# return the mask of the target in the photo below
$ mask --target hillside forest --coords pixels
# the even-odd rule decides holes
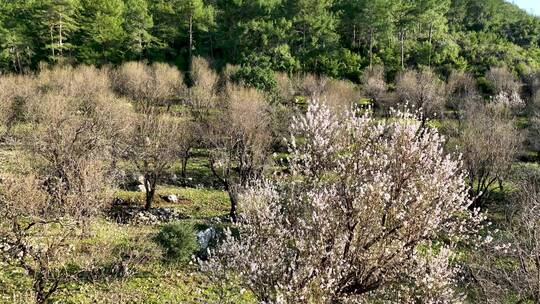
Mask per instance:
[[[540,18],[502,0],[7,0],[0,2],[0,303],[105,303],[282,304],[475,303],[540,304]]]

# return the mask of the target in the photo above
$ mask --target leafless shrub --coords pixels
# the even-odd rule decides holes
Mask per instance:
[[[279,101],[283,104],[289,104],[294,101],[294,96],[295,98],[296,93],[293,80],[285,73],[281,72],[276,72],[275,76],[277,84],[277,89]]]
[[[192,86],[189,90],[188,104],[190,107],[192,114],[195,119],[199,120],[210,114],[212,110],[217,108],[219,101],[218,97],[219,75],[213,70],[212,70],[208,61],[201,57],[195,57],[192,59],[191,74]]]
[[[467,103],[476,102],[480,100],[481,96],[477,88],[476,82],[472,75],[464,72],[452,71],[449,78],[446,86],[446,90],[448,97],[448,106],[454,110],[460,112],[464,110],[467,104]]]
[[[316,76],[312,74],[308,74],[298,80],[296,89],[301,95],[309,100],[315,100],[325,102],[329,105],[336,108],[344,107],[349,108],[354,103],[358,101],[360,97],[360,93],[354,84],[348,81],[331,79],[325,76]]]
[[[179,139],[183,132],[184,125],[180,119],[171,116],[158,114],[153,109],[146,112],[137,114],[133,122],[134,127],[128,139],[129,147],[126,152],[128,158],[137,168],[144,178],[145,198],[145,209],[151,209],[156,190],[157,184],[167,169],[174,164],[178,157],[183,151]]]
[[[487,72],[486,77],[493,85],[495,89],[497,94],[501,92],[504,92],[508,94],[519,93],[521,89],[521,84],[517,77],[512,74],[506,67],[493,67]]]
[[[479,197],[477,202],[481,202],[484,197],[489,194],[493,185],[498,181],[501,188],[502,182],[508,175],[512,164],[522,143],[522,138],[520,133],[515,124],[515,121],[502,109],[496,105],[485,105],[479,103],[469,106],[464,124],[458,139],[465,166],[469,174],[469,185]]]
[[[33,127],[26,141],[26,145],[32,153],[42,174],[47,177],[47,181],[50,193],[60,205],[67,206],[73,205],[66,202],[74,200],[78,202],[75,211],[80,216],[92,214],[99,210],[99,206],[107,201],[108,186],[107,177],[108,167],[114,154],[115,143],[125,135],[127,125],[125,117],[129,115],[131,109],[127,104],[114,100],[96,99],[89,101],[82,99],[74,99],[53,93],[47,93],[31,104],[30,115]]]
[[[115,74],[114,79],[115,86],[117,91],[135,101],[141,102],[146,107],[158,105],[165,105],[170,106],[172,103],[185,95],[186,89],[182,73],[175,67],[162,63],[155,63],[150,65],[140,62],[128,62],[119,67]]]
[[[331,106],[331,107],[345,109],[351,108],[351,106],[358,102],[360,98],[360,93],[358,89],[354,84],[349,81],[339,80],[330,80],[325,87],[320,100],[325,102]]]
[[[296,89],[300,95],[305,97],[310,100],[320,100],[322,95],[325,90],[326,86],[330,79],[324,76],[318,76],[311,74],[307,74],[303,76],[297,76],[296,83]]]
[[[370,69],[366,69],[363,74],[361,79],[362,87],[362,91],[365,96],[378,103],[382,97],[383,97],[387,90],[387,85],[385,79],[383,66],[376,65]]]
[[[237,199],[238,191],[247,184],[250,179],[260,176],[264,167],[269,152],[268,150],[271,138],[268,116],[268,108],[264,96],[255,89],[247,88],[232,84],[228,84],[224,98],[226,99],[226,108],[220,113],[214,116],[207,116],[206,135],[207,145],[212,149],[210,157],[210,166],[214,175],[222,184],[229,195],[231,202],[231,208],[230,215],[234,222],[237,218]]]
[[[32,289],[36,303],[46,303],[51,295],[55,293],[61,284],[70,280],[61,269],[62,261],[69,253],[69,248],[67,244],[67,239],[76,233],[77,229],[69,219],[58,217],[62,210],[58,210],[58,206],[54,200],[50,200],[47,192],[43,187],[43,181],[31,174],[21,177],[13,177],[5,176],[1,185],[0,198],[0,256],[3,261],[23,269],[32,280]]]
[[[518,303],[540,303],[540,192],[540,185],[538,175],[522,182],[517,193],[508,207],[506,217],[496,235],[492,241],[482,246],[472,255],[471,270],[474,278],[478,283],[482,295],[488,303],[506,303],[509,298]]]
[[[34,77],[30,76],[17,76],[8,75],[4,76],[0,76],[0,127],[5,127],[8,134],[10,130],[17,122],[24,121],[26,118],[27,110],[26,108],[29,101],[36,97],[37,93],[37,87]]]
[[[76,68],[69,66],[58,66],[50,69],[44,69],[37,77],[38,84],[42,93],[53,92],[56,94],[66,97],[83,100],[87,102],[90,102],[103,96],[108,96],[112,94],[107,70],[103,70],[90,66],[81,66]]]
[[[444,83],[430,70],[417,71],[411,70],[400,73],[396,80],[396,90],[399,100],[403,104],[408,103],[417,109],[420,109],[424,117],[423,121],[436,115],[440,116],[442,112],[445,99]]]

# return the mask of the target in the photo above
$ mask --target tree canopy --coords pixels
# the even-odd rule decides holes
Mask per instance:
[[[378,0],[299,0],[263,0],[253,1],[231,0],[177,0],[173,1],[155,0],[41,0],[23,1],[17,0],[0,3],[0,68],[2,72],[23,72],[37,68],[40,62],[54,63],[60,60],[76,63],[97,64],[118,64],[129,60],[168,61],[187,69],[193,56],[211,57],[219,67],[228,63],[242,65],[247,73],[263,77],[266,70],[277,70],[289,73],[312,72],[359,81],[363,69],[382,63],[391,76],[406,68],[430,67],[440,74],[449,75],[451,70],[465,70],[478,76],[485,73],[492,65],[508,65],[520,73],[540,66],[540,19],[503,0],[402,0],[398,1]]]

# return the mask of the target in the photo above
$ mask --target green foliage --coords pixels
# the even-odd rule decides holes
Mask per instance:
[[[195,231],[191,224],[176,222],[164,225],[156,236],[155,241],[164,248],[167,258],[172,261],[183,262],[187,262],[198,247]]]
[[[259,65],[243,64],[238,70],[234,76],[233,74],[233,79],[244,84],[266,92],[272,92],[276,90],[277,84],[274,72],[271,68]]]
[[[5,71],[25,72],[36,68],[41,61],[53,63],[62,60],[70,62],[102,65],[131,60],[168,61],[183,67],[189,67],[191,55],[210,57],[219,65],[232,64],[242,66],[241,78],[250,85],[266,90],[273,90],[270,71],[323,73],[338,78],[346,78],[356,81],[363,68],[377,64],[385,66],[389,79],[404,68],[429,67],[446,76],[452,70],[466,70],[478,76],[482,75],[492,66],[507,65],[520,75],[540,66],[540,19],[503,0],[398,0],[264,0],[250,1],[228,0],[41,0],[37,1],[3,1],[0,5],[0,70]]]

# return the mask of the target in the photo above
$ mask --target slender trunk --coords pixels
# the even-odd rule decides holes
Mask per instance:
[[[353,25],[353,33],[352,44],[352,48],[355,48],[356,42],[356,25]]]
[[[405,36],[405,32],[402,28],[402,30],[400,30],[400,36],[401,54],[401,66],[403,70],[404,68],[404,44]]]
[[[186,179],[187,175],[187,167],[188,161],[190,157],[189,149],[183,158],[182,157],[181,172],[181,177],[184,179]]]
[[[370,28],[370,33],[369,37],[370,41],[369,44],[369,48],[370,64],[369,63],[370,69],[372,69],[373,63],[373,28]]]
[[[225,182],[224,184],[226,192],[227,192],[230,200],[231,205],[230,210],[229,216],[230,216],[232,222],[235,223],[237,222],[237,207],[238,201],[236,189],[229,184],[229,182]]]
[[[428,66],[431,67],[432,53],[432,48],[433,50],[432,44],[433,26],[433,24],[430,24],[429,35],[429,41],[430,47],[429,51]]]
[[[192,56],[193,44],[193,14],[190,14],[189,19],[189,60],[191,61]]]
[[[50,29],[50,33],[51,45],[52,43],[51,48],[51,52],[52,58],[54,61],[55,55],[54,39],[53,30],[53,25],[51,25]]]
[[[144,185],[146,193],[145,198],[145,204],[144,209],[146,210],[150,210],[152,206],[153,199],[155,194],[155,186],[156,182],[154,181],[150,181],[150,177],[146,174],[144,177]]]
[[[34,282],[34,286],[35,297],[36,303],[40,304],[45,303],[46,299],[45,297],[45,293],[44,288],[45,290],[44,284],[45,284],[44,280],[43,275],[42,273],[38,272],[37,277]]]
[[[237,207],[238,201],[236,193],[233,191],[228,191],[228,194],[231,202],[231,206],[229,215],[233,223],[237,223],[238,219],[237,218]]]
[[[59,56],[62,57],[63,55],[63,31],[62,22],[60,22],[59,27]]]

